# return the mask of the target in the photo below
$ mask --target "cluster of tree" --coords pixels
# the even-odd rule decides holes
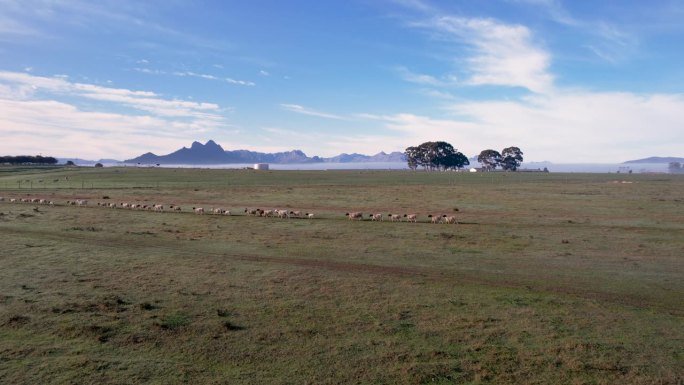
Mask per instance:
[[[523,161],[523,152],[517,147],[508,147],[503,149],[501,153],[495,150],[490,149],[484,150],[478,155],[477,159],[482,165],[485,170],[490,171],[500,167],[504,170],[509,171],[516,171]]]
[[[668,166],[668,169],[670,173],[684,173],[684,168],[680,162],[670,162]]]
[[[441,141],[435,142],[425,142],[418,146],[407,147],[404,153],[406,157],[409,168],[413,170],[421,167],[427,170],[436,170],[459,169],[470,164],[468,158],[463,154],[457,151],[451,144]],[[495,150],[490,149],[484,150],[478,155],[477,159],[485,171],[495,170],[498,166],[507,171],[516,171],[520,166],[523,160],[523,152],[517,147],[509,147],[503,149],[501,153]]]
[[[449,143],[441,141],[435,142],[425,142],[418,146],[407,147],[404,153],[406,157],[409,168],[413,170],[422,167],[427,170],[436,170],[459,169],[470,164],[466,156],[458,151]]]
[[[13,165],[22,164],[44,164],[52,165],[58,163],[57,159],[53,157],[44,157],[40,155],[35,156],[22,155],[18,156],[0,156],[0,164],[9,164]]]

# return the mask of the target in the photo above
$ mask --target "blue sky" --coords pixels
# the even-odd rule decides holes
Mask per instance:
[[[490,148],[521,147],[527,161],[580,162],[616,162],[650,156],[684,156],[684,1],[493,0],[483,1],[360,0],[336,1],[62,1],[0,0],[0,153],[126,159],[148,151],[165,154],[197,141],[215,140],[225,148],[274,152],[301,149],[309,155],[331,156],[344,152],[374,153],[395,151],[430,140],[445,140],[470,157]]]

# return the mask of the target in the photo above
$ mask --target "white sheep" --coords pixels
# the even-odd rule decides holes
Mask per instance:
[[[401,216],[398,214],[394,214],[394,215],[390,213],[388,216],[392,222],[397,221],[401,221]]]
[[[456,218],[455,216],[447,216],[446,214],[444,215],[443,216],[443,222],[447,224],[455,224],[457,223]]]
[[[350,219],[348,220],[363,220],[363,214],[360,212],[350,212],[352,213],[348,213],[344,214]]]
[[[432,224],[436,224],[440,223],[442,219],[442,215],[439,214],[435,215],[430,214],[429,216],[428,214],[428,218],[430,218]]]
[[[404,217],[406,218],[407,222],[412,222],[416,223],[417,221],[417,214],[405,214]]]
[[[276,214],[278,217],[279,218],[289,218],[289,212],[286,210],[276,210]]]

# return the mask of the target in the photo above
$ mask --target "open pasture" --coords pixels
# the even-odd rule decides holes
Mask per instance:
[[[514,384],[527,383],[608,384],[682,384],[684,377],[684,177],[670,175],[499,173],[480,174],[391,171],[278,171],[118,168],[0,168],[0,289],[0,383],[197,384],[405,383]],[[243,214],[246,207],[314,212],[315,219],[262,218]],[[159,212],[98,207],[97,202],[180,205],[182,212]],[[419,214],[418,223],[369,221],[368,214],[377,213]],[[237,215],[228,216],[192,214],[191,207],[222,207]],[[430,224],[428,214],[456,215],[459,224]],[[56,206],[7,202],[9,198],[49,198]],[[349,221],[343,214],[353,211],[364,212],[364,221]],[[66,206],[66,200],[88,199],[87,207]]]

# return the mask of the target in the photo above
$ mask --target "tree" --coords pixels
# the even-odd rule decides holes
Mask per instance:
[[[56,158],[52,157],[44,157],[40,155],[35,156],[23,155],[17,156],[0,156],[0,164],[37,164],[46,165],[55,164],[58,162]]]
[[[75,163],[72,161],[70,160],[66,162],[65,165],[68,166],[75,166]]]
[[[416,170],[418,166],[418,147],[416,147],[412,146],[405,149],[404,155],[406,156],[407,162],[409,169],[414,170]]]
[[[516,171],[520,166],[523,160],[523,152],[517,147],[510,147],[503,149],[501,153],[502,159],[500,164],[504,170],[511,171]]]
[[[478,162],[481,163],[486,171],[490,171],[496,169],[497,166],[501,165],[502,158],[501,154],[497,151],[491,149],[487,149],[482,151],[477,158]]]
[[[668,166],[668,169],[670,173],[683,173],[684,171],[680,162],[670,162]]]
[[[438,169],[443,170],[459,168],[469,164],[467,157],[458,151],[449,143],[441,141],[435,142],[425,142],[418,146],[414,146],[406,148],[405,155],[407,159],[408,167],[413,170],[422,167],[427,170],[431,170]]]
[[[101,163],[97,163],[93,166],[96,168],[102,168],[103,166],[103,164]]]

